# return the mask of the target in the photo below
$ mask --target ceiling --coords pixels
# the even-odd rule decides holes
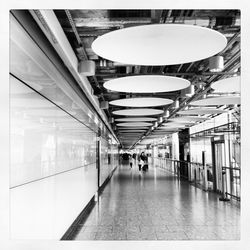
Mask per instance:
[[[179,110],[183,110],[190,102],[195,100],[205,94],[209,94],[211,90],[210,86],[212,82],[240,73],[240,10],[234,10],[148,10],[145,9],[141,10],[54,10],[55,13],[69,41],[79,60],[91,60],[95,61],[96,67],[95,75],[87,77],[94,91],[100,102],[106,101],[110,102],[119,99],[135,97],[155,97],[168,98],[174,101],[178,99],[180,104],[178,108],[174,108],[173,104],[158,107],[156,109],[169,110],[170,117],[174,117]],[[188,24],[197,25],[210,28],[218,31],[226,37],[228,42],[226,48],[218,54],[224,57],[224,71],[215,73],[209,71],[208,63],[208,59],[183,64],[173,65],[152,66],[130,65],[109,61],[100,57],[94,53],[91,47],[92,43],[97,37],[114,30],[135,26],[153,24]],[[195,94],[190,97],[183,95],[181,91],[177,91],[156,93],[129,93],[110,91],[103,87],[104,83],[109,80],[127,76],[135,76],[137,75],[162,75],[180,77],[190,81],[195,87]],[[149,134],[150,128],[146,127],[144,131],[134,132],[133,137],[127,141],[128,137],[121,135],[121,130],[114,119],[121,118],[125,118],[125,116],[114,115],[113,111],[119,110],[128,108],[110,105],[104,110],[113,128],[123,147],[129,148],[137,142],[143,136]],[[159,121],[159,127],[165,119]],[[161,115],[149,116],[159,118]]]

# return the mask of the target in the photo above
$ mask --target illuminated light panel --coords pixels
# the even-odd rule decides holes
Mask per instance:
[[[131,122],[129,123],[118,123],[117,126],[130,127],[147,126],[151,126],[153,125],[152,123],[144,122]]]
[[[220,97],[211,97],[199,100],[194,101],[190,103],[190,105],[201,106],[212,106],[225,105],[229,105],[240,104],[240,97],[238,96],[222,96]]]
[[[227,44],[227,40],[225,36],[214,30],[196,25],[170,24],[152,24],[150,25],[143,25],[121,29],[110,32],[98,37],[92,44],[92,48],[95,53],[103,58],[113,61],[123,63],[137,65],[171,65],[187,63],[200,60],[211,57],[224,49]]]
[[[164,112],[163,110],[155,109],[126,109],[122,110],[119,110],[111,112],[116,115],[120,115],[133,116],[139,116],[154,115],[158,115],[163,113]]]
[[[215,82],[211,84],[212,90],[213,88],[215,92],[220,93],[227,93],[225,92],[231,93],[235,92],[239,93],[240,91],[240,76],[236,76],[238,77],[232,77],[220,80]]]
[[[169,119],[168,120],[168,121],[172,121],[181,122],[179,123],[184,122],[193,122],[200,121],[209,120],[210,118],[205,117],[189,116],[184,116],[182,117],[177,117]]]
[[[138,76],[130,76],[119,78],[118,78],[105,82],[103,86],[107,89],[109,90],[121,92],[138,93],[153,93],[168,92],[180,90],[186,88],[190,86],[190,82],[186,79],[168,76],[152,75],[140,75]]]
[[[121,118],[115,119],[115,121],[130,122],[139,122],[143,121],[141,122],[156,121],[157,119],[158,118],[144,117],[134,117],[130,118]]]
[[[168,105],[174,102],[173,101],[173,100],[165,98],[158,98],[144,97],[141,97],[137,98],[133,98],[121,99],[108,102],[112,105],[127,107],[151,107]]]
[[[177,114],[186,115],[199,115],[212,114],[217,114],[224,113],[228,112],[225,110],[210,108],[200,108],[198,109],[193,109],[185,110],[177,112]]]

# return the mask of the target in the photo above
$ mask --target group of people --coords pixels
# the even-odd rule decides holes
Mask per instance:
[[[148,169],[148,159],[147,155],[143,152],[141,154],[137,156],[136,152],[135,154],[134,152],[132,156],[130,154],[129,161],[129,162],[131,169],[134,164],[135,166],[137,161],[138,163],[139,171],[144,170],[142,171],[147,171]]]

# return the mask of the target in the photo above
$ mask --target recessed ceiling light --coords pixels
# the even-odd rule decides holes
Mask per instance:
[[[199,100],[194,101],[188,104],[191,104],[189,105],[202,106],[212,106],[225,105],[229,105],[240,104],[240,97],[238,96],[223,96],[219,97],[211,97]]]
[[[163,110],[155,109],[126,109],[122,110],[119,110],[111,112],[116,115],[120,115],[133,116],[140,116],[155,115],[162,114],[163,112]]]
[[[118,123],[117,126],[127,127],[131,127],[146,126],[152,126],[152,123],[144,122],[130,122],[128,123]]]
[[[156,121],[157,119],[158,118],[144,117],[133,117],[131,118],[120,118],[114,120],[116,121],[129,122],[133,122],[146,121],[144,122],[151,121]]]
[[[240,92],[240,76],[236,76],[238,77],[232,77],[220,80],[215,82],[211,84],[212,89],[214,89],[214,91],[220,93],[224,93],[228,92],[229,93],[236,92]]]
[[[128,107],[151,107],[167,105],[173,103],[173,100],[164,98],[160,98],[142,97],[138,97],[140,98],[135,98],[121,99],[108,102],[112,105]]]
[[[109,90],[121,92],[138,93],[151,93],[168,92],[180,90],[189,87],[190,83],[188,80],[181,78],[173,77],[169,76],[153,75],[141,75],[137,76],[130,76],[119,78],[118,78],[105,82],[103,86],[107,89]]]
[[[98,55],[109,60],[122,63],[137,65],[171,65],[187,63],[196,61],[211,57],[224,49],[227,44],[227,40],[225,36],[214,30],[196,25],[170,24],[153,24],[149,25],[144,25],[126,28],[110,32],[98,37],[92,44],[93,51]]]

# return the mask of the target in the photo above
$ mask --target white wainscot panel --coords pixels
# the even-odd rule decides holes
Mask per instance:
[[[11,205],[10,211],[11,213],[11,239],[55,239],[59,240],[97,191],[97,177],[96,164],[91,164],[91,165],[83,167],[37,181],[11,189],[10,193]]]

